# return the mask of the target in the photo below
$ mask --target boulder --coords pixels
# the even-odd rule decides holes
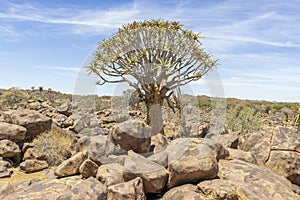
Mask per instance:
[[[14,190],[11,184],[7,182],[7,183],[4,184],[0,189],[0,199],[4,199],[6,197],[10,195],[14,192]]]
[[[0,178],[5,178],[10,177],[13,173],[13,171],[8,169],[7,165],[4,163],[0,163]]]
[[[214,140],[218,143],[223,145],[225,147],[230,148],[237,149],[239,140],[239,138],[238,134],[233,133],[223,134],[214,134],[210,133],[205,136],[205,138],[212,140]]]
[[[96,163],[89,159],[88,159],[84,161],[81,165],[79,169],[79,171],[83,178],[96,177],[97,172],[98,168],[98,165]]]
[[[230,181],[231,185],[236,188],[236,192],[240,199],[250,200],[273,199],[284,199],[295,200],[299,199],[292,189],[292,184],[284,177],[275,173],[267,167],[259,166],[246,162],[239,160],[233,160],[229,161],[225,160],[219,160],[219,171],[218,175],[220,179]],[[229,191],[228,187],[232,188],[230,185],[225,184],[225,190]],[[220,190],[224,190],[221,187]]]
[[[7,140],[16,141],[20,141],[24,140],[26,135],[27,129],[21,126],[8,123],[2,122],[0,122],[0,140],[7,139]]]
[[[146,198],[143,189],[143,182],[141,178],[138,177],[130,181],[123,183],[121,183],[114,185],[108,187],[107,200],[117,200],[115,199],[122,200],[146,200]]]
[[[133,174],[125,167],[121,165],[114,163],[116,164],[111,164],[101,165],[98,169],[96,178],[106,186],[114,185],[120,183],[126,182],[130,180],[135,178]]]
[[[12,157],[19,156],[21,153],[21,151],[18,145],[15,143],[9,140],[1,140],[0,143],[0,156],[5,157]]]
[[[274,129],[271,147],[269,156],[267,162],[266,161],[267,166],[274,170],[276,172],[283,175],[293,183],[300,186],[300,141],[297,134],[294,130],[282,127],[278,127]]]
[[[209,180],[201,182],[197,185],[198,189],[200,194],[205,197],[205,199],[228,200],[237,200],[241,199],[237,191],[236,186],[229,181],[227,180],[213,179],[215,180]],[[246,200],[248,198],[244,199]]]
[[[45,160],[47,160],[46,156],[44,155],[39,151],[33,148],[28,148],[25,152],[23,156],[23,161],[29,159]]]
[[[163,189],[165,187],[168,177],[168,171],[162,166],[158,164],[147,159],[141,155],[138,154],[132,151],[129,151],[127,156],[125,160],[125,165],[123,165],[137,177],[141,177],[143,180],[144,189],[145,193],[160,193]]]
[[[253,154],[253,153],[240,150],[236,149],[228,148],[226,149],[228,150],[230,155],[230,159],[235,159],[242,160],[246,162],[248,162],[254,164],[258,164],[258,163],[254,155]]]
[[[93,177],[89,177],[88,179],[81,181],[77,181],[80,182],[73,185],[71,185],[71,186],[73,194],[72,194],[68,196],[72,198],[65,198],[68,199],[74,199],[78,200],[87,199],[94,200],[92,199],[102,200],[106,200],[107,198],[107,188],[101,183],[94,178]],[[63,196],[59,199],[64,199]]]
[[[20,165],[20,169],[27,173],[31,173],[43,170],[44,169],[48,168],[48,165],[47,161],[38,160],[34,159],[27,159],[27,160],[21,163]]]
[[[129,120],[124,122],[123,122],[116,125],[112,128],[109,134],[109,140],[116,145],[117,145],[122,149],[126,151],[131,150],[132,150],[138,153],[144,153],[149,152],[150,148],[151,140],[152,128],[143,122],[142,121],[134,120]]]
[[[86,151],[87,153],[88,158],[92,160],[98,164],[98,165],[110,163],[110,159],[107,157],[110,155],[119,155],[126,154],[127,152],[121,149],[112,143],[108,141],[107,136],[103,135],[100,135],[96,136],[84,136],[79,139],[76,146],[78,152],[79,151]]]
[[[157,134],[151,137],[150,151],[156,153],[157,153],[165,149],[166,149],[167,145],[169,144],[169,140],[163,135],[160,133]]]
[[[79,173],[79,169],[81,165],[86,159],[86,157],[85,153],[81,152],[78,153],[67,160],[66,160],[62,163],[54,170],[54,174],[58,177],[64,177],[78,174]]]
[[[222,145],[213,144],[205,143],[205,139],[185,138],[177,138],[179,139],[173,140],[167,148],[168,156],[168,168],[169,172],[168,189],[182,184],[189,183],[195,183],[199,182],[203,180],[212,179],[217,177],[218,167],[217,158],[221,158],[225,157],[221,154],[225,153],[225,151],[221,149]]]
[[[67,102],[63,104],[58,107],[57,110],[59,113],[64,115],[69,116],[72,114],[71,109],[68,103],[69,102]]]
[[[61,127],[63,123],[67,118],[68,117],[62,114],[56,113],[54,113],[51,118],[52,118],[52,120],[57,126]]]
[[[191,184],[185,184],[187,185],[178,186],[173,188],[168,191],[163,195],[162,200],[169,200],[173,199],[183,200],[206,200],[200,196],[197,192],[198,192],[197,189],[198,189],[197,186],[195,186]]]
[[[49,118],[43,115],[38,112],[33,110],[23,109],[19,109],[17,110],[12,110],[4,112],[4,119],[6,122],[16,124],[24,127],[27,129],[26,138],[28,138],[32,137],[49,130],[51,129],[51,125],[52,121],[51,118]]]
[[[148,157],[146,158],[149,160],[165,167],[166,169],[168,165],[168,154],[166,150],[162,150],[164,151],[161,151],[152,155],[151,155]]]
[[[63,128],[67,128],[73,126],[74,124],[74,120],[72,116],[73,115],[69,116],[66,120],[62,122],[62,126]]]

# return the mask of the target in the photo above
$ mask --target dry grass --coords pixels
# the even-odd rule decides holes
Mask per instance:
[[[35,138],[33,142],[34,144],[34,149],[36,150],[46,157],[47,161],[50,166],[56,166],[62,163],[62,162],[70,157],[73,151],[73,149],[74,139],[70,136],[60,132],[56,131],[49,131],[51,132],[47,132],[43,133],[36,138]]]

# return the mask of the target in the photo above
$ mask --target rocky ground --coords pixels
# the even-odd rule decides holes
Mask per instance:
[[[170,137],[160,134],[153,134],[151,127],[145,124],[143,112],[136,110],[125,111],[110,109],[102,109],[98,111],[78,105],[71,107],[71,103],[63,103],[57,106],[48,101],[35,99],[14,107],[2,109],[0,119],[0,199],[135,199],[185,199],[226,200],[281,199],[292,200],[300,199],[300,141],[295,129],[271,120],[261,130],[243,135],[229,130],[217,132],[211,132],[209,125],[190,122],[195,118],[192,111],[186,117],[189,121],[190,133],[179,137]],[[46,151],[38,151],[38,144],[36,139],[42,135],[49,134],[48,138],[56,132],[71,138],[72,143],[62,162],[55,162],[50,159],[56,155],[48,155]],[[178,131],[170,119],[166,126]],[[61,139],[61,145],[65,145]]]

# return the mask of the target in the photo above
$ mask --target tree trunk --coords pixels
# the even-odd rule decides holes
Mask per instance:
[[[298,140],[300,137],[300,126],[297,126],[297,128]]]
[[[162,95],[156,92],[151,95],[149,95],[145,102],[146,104],[147,112],[147,116],[146,123],[152,127],[153,129],[153,134],[161,133],[164,134],[164,126],[162,114],[162,107],[164,98],[160,96]]]

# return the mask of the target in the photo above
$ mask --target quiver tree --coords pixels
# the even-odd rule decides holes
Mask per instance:
[[[110,38],[99,43],[88,68],[89,72],[99,77],[97,84],[102,85],[106,83],[118,83],[123,82],[127,83],[137,92],[140,99],[145,103],[147,110],[147,124],[151,125],[155,133],[163,131],[162,105],[165,99],[174,111],[174,105],[170,99],[175,89],[192,81],[198,80],[212,68],[216,65],[216,61],[206,52],[199,41],[200,35],[184,29],[178,22],[171,22],[160,20],[153,20],[151,21],[133,22],[132,24],[124,25],[113,35]]]

